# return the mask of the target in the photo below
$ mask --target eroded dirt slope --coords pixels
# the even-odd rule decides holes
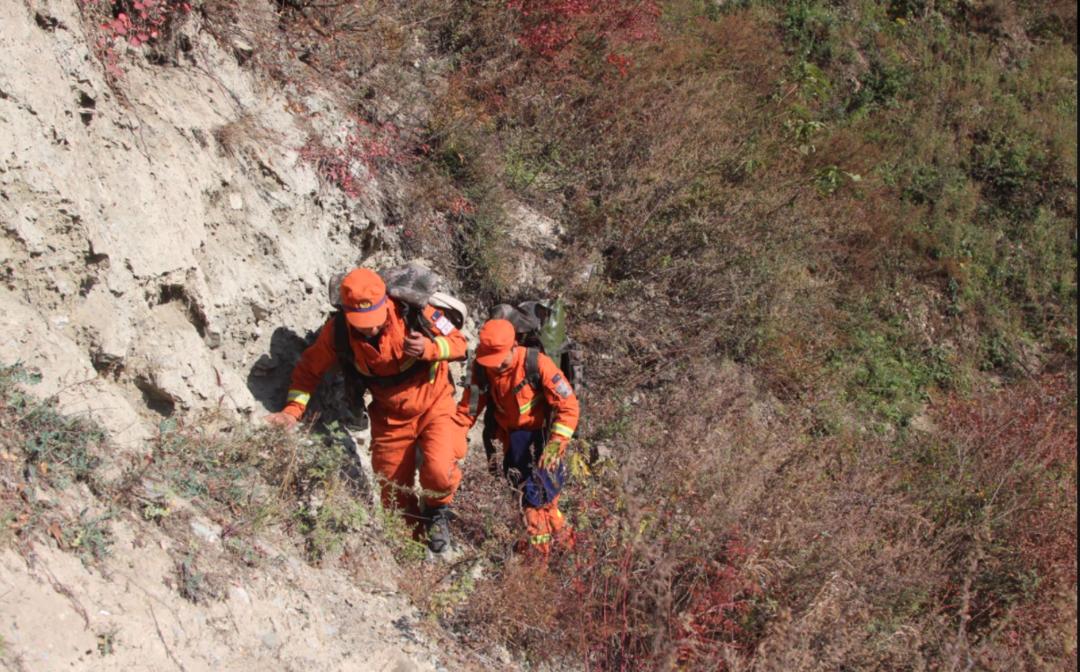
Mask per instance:
[[[303,339],[325,316],[327,278],[379,251],[385,261],[396,259],[394,236],[386,225],[386,204],[396,198],[390,179],[358,174],[361,193],[351,199],[321,182],[299,151],[314,134],[332,145],[346,122],[332,95],[268,85],[202,29],[194,13],[181,28],[188,48],[177,66],[153,66],[132,58],[120,87],[111,89],[91,51],[75,1],[0,1],[0,197],[0,364],[22,363],[43,373],[37,394],[56,394],[64,413],[88,415],[108,429],[111,445],[128,456],[141,453],[161,418],[212,408],[255,419],[280,405],[287,377]],[[222,560],[211,600],[185,600],[177,583],[177,557],[200,557],[204,567],[223,552],[220,528],[193,512],[179,537],[127,511],[110,518],[111,556],[95,568],[43,538],[22,554],[9,549],[0,554],[0,659],[8,668],[31,670],[86,669],[281,669],[416,670],[461,669],[469,660],[416,627],[421,616],[398,591],[394,561],[373,531],[352,564],[355,572],[309,566],[288,538],[261,540],[256,570]],[[107,509],[83,485],[67,490],[48,506],[93,516]],[[272,24],[271,3],[254,3],[238,34]]]
[[[343,122],[329,95],[283,91],[263,83],[199,28],[195,15],[184,24],[192,48],[178,68],[129,64],[122,85],[126,100],[118,100],[89,51],[74,1],[26,4],[12,0],[0,6],[0,55],[7,65],[0,74],[0,250],[4,277],[0,298],[4,358],[39,367],[46,375],[45,392],[58,392],[69,410],[90,410],[123,444],[138,441],[156,415],[220,404],[246,413],[281,401],[271,398],[276,386],[255,379],[282,372],[261,356],[294,351],[296,334],[281,325],[317,325],[325,303],[327,278],[385,242],[382,205],[388,197],[378,179],[360,179],[365,193],[350,199],[323,185],[297,152],[313,132],[332,140]]]

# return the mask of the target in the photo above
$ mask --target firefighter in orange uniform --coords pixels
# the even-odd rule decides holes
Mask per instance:
[[[297,423],[324,373],[340,359],[336,343],[343,343],[345,330],[355,370],[374,398],[368,409],[371,421],[372,467],[380,481],[383,507],[397,506],[409,520],[425,522],[429,530],[428,547],[438,554],[450,548],[450,504],[462,477],[457,462],[466,456],[465,434],[455,419],[454,391],[446,362],[463,359],[468,348],[464,337],[441,311],[427,305],[419,323],[425,325],[423,331],[416,331],[406,323],[405,314],[408,308],[387,295],[385,283],[376,272],[358,267],[343,279],[340,290],[341,315],[326,322],[314,344],[304,351],[292,375],[287,404],[283,410],[268,417],[269,422],[290,427]],[[424,515],[412,490],[417,451],[421,454],[420,477]]]
[[[552,542],[569,543],[572,539],[568,525],[558,507],[559,493],[567,475],[563,457],[578,423],[579,403],[565,375],[546,354],[516,343],[514,326],[508,320],[494,319],[486,322],[480,330],[471,386],[467,387],[457,410],[458,423],[471,428],[488,403],[495,405],[496,437],[503,447],[503,472],[520,492],[530,546],[544,558],[548,555]]]

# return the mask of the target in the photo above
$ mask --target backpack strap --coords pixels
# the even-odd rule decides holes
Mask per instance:
[[[539,390],[541,386],[541,376],[539,371],[538,360],[540,349],[535,347],[528,347],[526,350],[525,365],[525,378],[517,385],[512,390],[515,395],[523,389],[526,384],[530,385],[534,390]]]
[[[431,339],[435,338],[432,322],[424,315],[424,308],[413,305],[405,301],[398,300],[397,304],[407,326],[411,329],[421,333]]]
[[[333,317],[334,345],[338,363],[347,381],[359,375],[354,362],[354,358],[348,338],[348,327],[344,311],[336,311]]]
[[[466,384],[469,390],[470,399],[468,412],[471,417],[475,417],[478,413],[480,396],[489,393],[489,383],[485,369],[475,363],[475,355],[471,355],[467,365],[469,376]],[[489,401],[485,409],[483,427],[481,438],[484,448],[489,471],[494,475],[498,473],[498,468],[493,459],[496,453],[495,439],[496,431],[495,405]]]
[[[485,369],[475,363],[475,358],[473,355],[468,362],[469,379],[467,383],[470,393],[469,415],[474,416],[477,414],[480,396],[487,393],[489,386]]]
[[[539,348],[527,348],[525,363],[526,378],[534,390],[539,390],[541,386],[541,377],[538,363],[538,359],[540,352]]]

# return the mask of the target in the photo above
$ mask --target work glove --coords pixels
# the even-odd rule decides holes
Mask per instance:
[[[553,439],[547,443],[542,452],[538,464],[541,469],[553,471],[557,468],[561,459],[564,448],[563,442]]]

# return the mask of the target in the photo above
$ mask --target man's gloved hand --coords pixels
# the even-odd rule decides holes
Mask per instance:
[[[553,439],[545,446],[538,462],[538,466],[542,469],[553,471],[557,468],[560,461],[564,447],[562,442]]]
[[[299,421],[294,415],[284,412],[278,412],[267,415],[265,419],[267,423],[285,429],[292,429]]]

